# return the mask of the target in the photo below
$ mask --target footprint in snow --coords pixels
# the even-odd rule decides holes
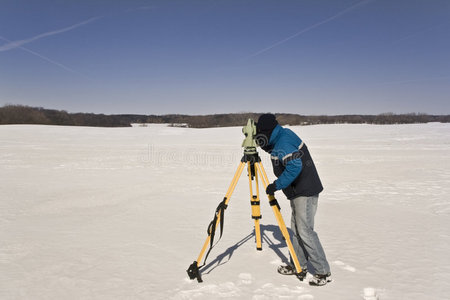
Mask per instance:
[[[302,295],[298,297],[298,299],[303,300],[310,300],[314,299],[314,296],[309,294],[304,294],[306,295]]]
[[[241,292],[239,288],[235,283],[231,282],[225,282],[218,284],[206,284],[196,285],[191,288],[187,287],[187,286],[182,289],[177,289],[176,294],[171,298],[178,300],[190,299],[197,298],[203,298],[207,299],[216,298],[225,298],[236,299],[240,297]]]
[[[344,262],[338,260],[333,262],[334,264],[342,269],[352,272],[356,272],[356,268],[353,267],[349,265],[344,263]]]
[[[363,299],[366,300],[379,300],[376,289],[371,287],[366,287],[368,288],[364,288],[363,293]]]
[[[275,285],[271,283],[267,283],[253,291],[253,295],[252,300],[280,299],[298,299],[309,300],[314,299],[312,295],[304,294],[307,290],[303,287],[299,286],[292,287],[285,285]]]
[[[247,273],[243,273],[239,274],[240,283],[247,285],[250,285],[252,283],[252,279],[253,279],[251,274]]]

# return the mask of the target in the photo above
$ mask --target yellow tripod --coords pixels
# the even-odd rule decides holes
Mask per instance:
[[[208,236],[196,261],[192,263],[187,271],[190,279],[197,279],[200,283],[202,280],[198,264],[202,259],[208,246],[211,246],[206,256],[204,266],[207,258],[213,246],[213,242],[216,228],[220,223],[221,235],[222,235],[224,212],[228,205],[228,203],[240,177],[245,167],[247,167],[248,173],[250,193],[250,199],[252,211],[252,217],[255,221],[255,228],[256,244],[257,250],[262,250],[262,245],[260,225],[261,214],[260,211],[259,184],[259,180],[258,173],[261,178],[265,190],[270,182],[264,169],[259,156],[254,147],[250,153],[244,150],[244,155],[241,161],[224,198],[217,208],[213,219],[208,228]],[[290,239],[289,234],[281,214],[278,202],[273,195],[268,195],[269,203],[272,207],[274,213],[283,236],[286,241],[288,248],[298,274],[302,271]],[[253,180],[255,184],[256,195],[253,194]]]

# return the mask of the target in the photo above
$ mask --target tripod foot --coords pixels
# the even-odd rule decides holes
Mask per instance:
[[[187,271],[188,275],[191,280],[196,279],[199,283],[203,282],[203,281],[200,274],[198,266],[197,261],[194,261],[189,267]]]

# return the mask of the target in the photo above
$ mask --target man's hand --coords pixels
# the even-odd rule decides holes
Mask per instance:
[[[276,187],[275,183],[272,183],[268,185],[266,189],[266,194],[270,195],[274,195],[275,191],[277,190]]]

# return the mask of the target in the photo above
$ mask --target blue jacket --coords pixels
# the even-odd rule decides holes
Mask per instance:
[[[280,125],[277,125],[272,133],[269,141],[269,145],[273,146],[271,154],[271,160],[277,160],[281,163],[286,156],[299,150],[299,147],[302,141],[296,134],[289,129],[281,127]],[[289,186],[300,173],[302,169],[302,162],[300,158],[299,158],[288,161],[286,165],[284,171],[278,178],[275,182],[277,190],[284,189]]]
[[[287,128],[277,125],[272,132],[269,141],[269,146],[273,147],[271,153],[271,159],[274,169],[274,173],[278,178],[275,182],[277,190],[282,190],[289,200],[299,196],[312,196],[320,193],[323,189],[321,182],[314,164],[307,148],[305,144],[294,132]]]

